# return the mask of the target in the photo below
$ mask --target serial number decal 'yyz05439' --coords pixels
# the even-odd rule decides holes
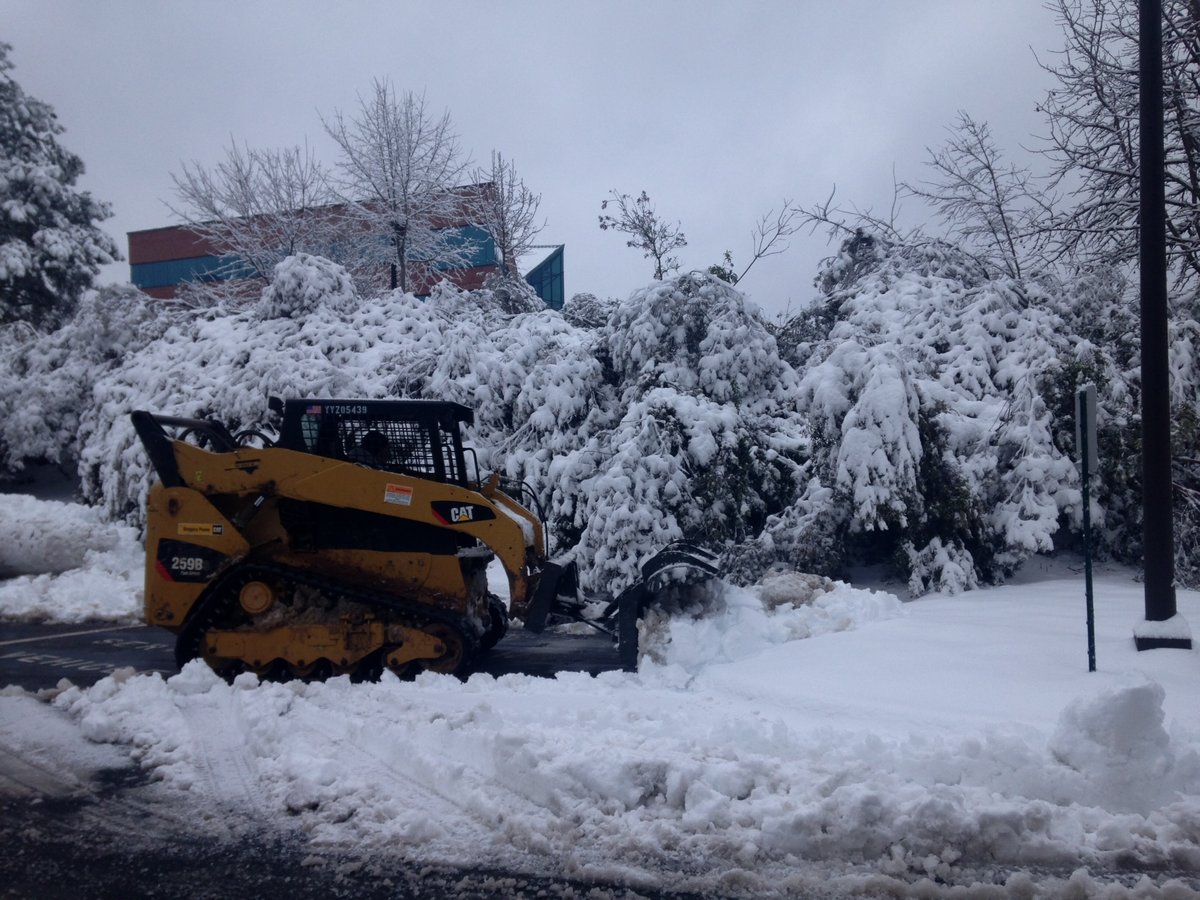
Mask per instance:
[[[204,582],[210,579],[226,555],[210,548],[182,541],[164,539],[159,541],[156,557],[156,569],[160,577],[167,581],[189,583]]]

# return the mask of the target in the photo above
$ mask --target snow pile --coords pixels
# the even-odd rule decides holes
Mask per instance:
[[[75,721],[63,716],[47,716],[48,708],[44,702],[16,688],[0,688],[0,734],[8,773],[20,773],[24,781],[44,795],[77,798],[85,793],[88,784],[102,770],[120,770],[128,767],[128,753],[117,744],[98,743],[85,736]],[[16,767],[8,769],[14,759],[21,760],[37,768]],[[12,803],[12,794],[7,794],[5,804]],[[6,779],[6,792],[14,785]]]
[[[55,701],[92,740],[118,743],[217,826],[230,809],[297,825],[316,843],[407,853],[429,862],[514,867],[594,879],[657,884],[708,891],[734,883],[744,889],[766,891],[784,873],[870,869],[909,883],[927,878],[953,883],[982,870],[1098,868],[1200,870],[1200,732],[1169,734],[1163,727],[1165,691],[1149,680],[1090,689],[1042,726],[938,729],[932,722],[912,722],[904,732],[890,733],[835,710],[806,711],[805,645],[853,633],[842,631],[776,647],[769,657],[776,674],[791,685],[796,704],[774,703],[760,685],[751,703],[717,686],[739,671],[739,663],[698,662],[692,677],[681,679],[671,667],[649,667],[640,674],[562,675],[555,679],[423,676],[411,684],[386,676],[380,684],[260,684],[248,674],[229,686],[197,661],[166,682],[157,676],[107,679],[89,690],[69,689]],[[854,680],[855,643],[844,649],[843,677]],[[1133,783],[1115,776],[1124,766]]]
[[[144,550],[135,528],[103,520],[98,510],[77,504],[38,500],[26,495],[3,495],[0,504],[0,528],[7,539],[0,547],[0,578],[9,579],[0,582],[0,616],[9,619],[76,622],[94,619],[129,621],[139,617],[144,566]]]
[[[775,645],[856,627],[862,623],[901,614],[902,604],[893,595],[865,590],[798,573],[775,573],[754,589],[737,588],[718,581],[692,590],[683,608],[650,608],[639,624],[639,651],[645,660],[695,673],[715,663],[731,662],[754,656]]]
[[[1079,775],[1081,799],[1091,805],[1107,803],[1110,808],[1147,815],[1156,808],[1170,804],[1182,793],[1195,793],[1200,785],[1200,755],[1193,749],[1178,759],[1164,725],[1164,690],[1160,685],[1145,680],[1117,688],[1099,697],[1075,701],[1064,712],[1051,744],[1055,757]]]
[[[1100,570],[1095,593],[1099,673],[1087,673],[1078,577],[1060,577],[901,604],[896,597],[797,572],[775,572],[751,590],[725,585],[707,595],[705,616],[672,615],[649,637],[651,654],[636,673],[561,674],[555,679],[422,676],[415,681],[261,684],[249,674],[228,685],[198,661],[170,679],[121,671],[89,688],[66,688],[48,709],[18,695],[0,697],[8,744],[30,748],[64,730],[128,752],[199,825],[224,835],[231,820],[297,830],[316,844],[440,863],[569,876],[603,884],[686,890],[706,895],[791,889],[803,895],[827,889],[933,897],[962,886],[1010,883],[1015,896],[1058,897],[1068,874],[1084,865],[1098,875],[1071,875],[1076,896],[1121,896],[1108,872],[1164,872],[1138,896],[1171,896],[1171,877],[1200,873],[1200,710],[1194,702],[1195,650],[1136,654],[1129,634],[1142,606],[1141,586]],[[104,552],[89,551],[81,570],[0,584],[4,604],[46,579],[43,594],[58,612],[105,589]],[[11,526],[18,532],[59,516],[67,522],[95,523],[94,514],[20,500]],[[132,542],[123,602],[135,610],[140,549]],[[1180,615],[1200,620],[1200,593],[1179,591]]]

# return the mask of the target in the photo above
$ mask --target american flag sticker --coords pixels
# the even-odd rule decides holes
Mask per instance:
[[[385,488],[385,494],[384,499],[385,503],[407,506],[411,506],[413,497],[413,488],[408,486],[393,484],[388,483]]]
[[[306,407],[305,414],[312,415],[320,415],[322,412],[322,405],[310,405]]]

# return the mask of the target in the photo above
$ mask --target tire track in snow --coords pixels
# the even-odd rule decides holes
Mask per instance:
[[[236,692],[214,690],[202,695],[192,695],[188,704],[179,706],[190,737],[188,753],[198,780],[188,790],[199,791],[199,798],[213,804],[210,810],[200,810],[207,822],[219,832],[233,837],[247,828],[260,828],[267,818],[272,805],[264,795],[261,775],[252,750],[243,737],[248,734]]]
[[[325,707],[328,698],[306,698],[304,711],[292,724],[290,734],[320,759],[334,760],[344,773],[354,772],[340,786],[358,786],[353,793],[337,799],[358,802],[353,819],[346,822],[355,836],[388,844],[405,835],[421,837],[423,857],[439,847],[451,859],[466,852],[476,859],[490,847],[498,859],[510,846],[497,838],[503,834],[501,809],[544,818],[546,812],[478,769],[444,756],[429,756],[430,742],[412,738],[421,734],[440,713],[416,708],[405,710],[421,721],[415,722],[407,715],[399,723],[395,706],[376,700],[366,721],[379,724],[363,726],[362,721],[338,717]],[[312,811],[334,825],[341,811],[336,806],[330,811]],[[340,842],[332,829],[326,833],[330,842]],[[489,808],[480,807],[479,797],[487,795]],[[490,751],[481,741],[480,754],[485,757]],[[344,723],[342,731],[334,723]]]

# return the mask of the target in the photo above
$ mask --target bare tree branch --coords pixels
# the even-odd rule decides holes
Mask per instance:
[[[643,251],[644,256],[653,260],[655,265],[654,278],[661,281],[669,271],[679,270],[679,260],[671,255],[674,251],[687,245],[686,238],[680,228],[680,224],[670,225],[659,218],[645,190],[636,198],[614,190],[610,190],[611,198],[602,201],[601,208],[606,211],[611,203],[617,209],[617,216],[609,214],[599,216],[599,225],[602,230],[613,230],[630,235],[625,245]]]
[[[540,224],[537,217],[542,195],[533,193],[518,176],[513,162],[504,158],[498,151],[491,153],[491,166],[487,169],[477,169],[474,179],[483,187],[472,203],[471,211],[474,222],[494,240],[502,274],[508,275],[511,268],[515,268],[520,257],[531,249],[537,236],[545,226],[544,219]]]
[[[916,231],[901,231],[898,222],[899,207],[897,199],[900,192],[899,184],[894,186],[893,201],[887,218],[877,217],[870,208],[860,210],[854,203],[844,207],[835,204],[836,189],[835,184],[826,200],[807,208],[795,207],[800,220],[796,225],[797,231],[807,226],[810,234],[821,228],[826,228],[830,240],[843,240],[864,231],[874,232],[882,236],[897,239],[909,239],[916,236]]]
[[[960,112],[946,144],[938,151],[929,150],[928,164],[934,171],[936,177],[917,186],[907,183],[902,186],[911,194],[931,202],[950,229],[950,237],[976,253],[989,267],[1015,278],[1022,277],[1024,263],[1041,260],[1052,209],[1046,193],[1028,170],[1004,163],[985,122],[977,122],[964,112]]]
[[[759,219],[752,233],[753,249],[752,258],[735,280],[739,282],[743,279],[757,261],[765,257],[777,255],[786,252],[790,245],[786,240],[802,228],[804,223],[804,212],[785,198],[778,212],[770,210]]]
[[[1056,220],[1053,253],[1082,262],[1135,263],[1137,259],[1138,171],[1138,42],[1137,4],[1114,0],[1052,0],[1066,41],[1065,49],[1041,66],[1059,82],[1039,108],[1047,115],[1048,130],[1042,152],[1052,161],[1054,175],[1075,203]],[[1200,99],[1200,4],[1193,0],[1162,0],[1163,15],[1165,180],[1167,199],[1167,249],[1176,289],[1200,283]]]

